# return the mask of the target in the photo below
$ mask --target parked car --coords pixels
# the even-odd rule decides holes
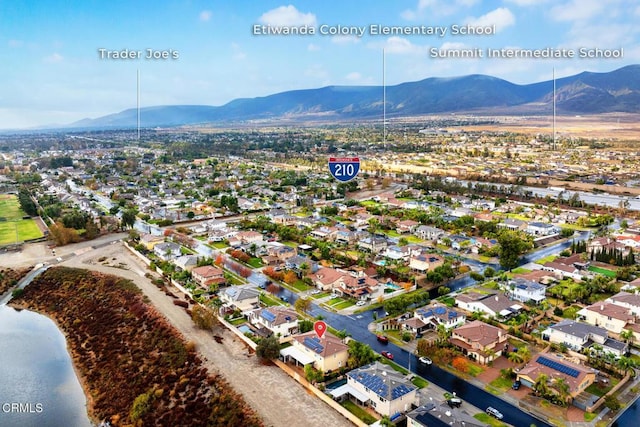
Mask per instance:
[[[366,301],[361,301],[363,300],[359,301],[356,304],[356,306],[364,306],[366,303]]]
[[[503,414],[499,411],[496,409],[492,407],[489,407],[486,409],[486,413],[500,420],[503,418]]]
[[[513,383],[512,388],[514,390],[518,390],[520,388],[521,384],[522,383],[518,380],[517,380]]]
[[[283,296],[279,298],[284,302],[288,302],[289,300],[287,296]]]
[[[461,398],[453,397],[449,399],[448,398],[447,403],[448,405],[453,408],[454,407],[458,408],[461,406],[462,402]]]
[[[393,354],[391,352],[387,351],[382,351],[381,354],[383,356],[390,360],[393,360],[394,358]]]
[[[431,359],[425,356],[423,356],[419,358],[419,362],[425,365],[431,365],[433,363]]]
[[[389,342],[389,338],[383,335],[378,335],[377,338],[378,341],[385,344]]]

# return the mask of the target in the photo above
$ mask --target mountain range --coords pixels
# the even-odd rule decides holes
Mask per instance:
[[[190,125],[212,123],[238,123],[252,121],[332,121],[381,118],[383,111],[383,86],[328,86],[323,88],[288,91],[262,97],[237,99],[221,106],[189,105],[177,105],[146,107],[140,110],[141,127]],[[520,85],[495,77],[476,74],[449,78],[432,78],[385,87],[387,117],[405,117],[445,113],[458,113],[543,114],[548,115],[552,113],[553,93],[553,80]],[[556,105],[558,114],[593,114],[615,112],[640,112],[640,65],[630,65],[613,71],[601,73],[585,72],[556,80]],[[84,119],[69,125],[73,127],[101,128],[108,127],[135,127],[137,122],[137,112],[135,108],[93,119]]]

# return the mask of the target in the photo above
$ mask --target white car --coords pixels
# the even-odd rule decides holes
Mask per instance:
[[[366,301],[358,301],[356,304],[356,306],[362,306],[366,305]]]
[[[500,420],[503,418],[503,414],[499,411],[496,409],[492,407],[488,407],[486,410],[487,414],[488,414]]]
[[[431,365],[433,363],[431,359],[425,356],[419,358],[420,363],[424,364],[425,365]]]

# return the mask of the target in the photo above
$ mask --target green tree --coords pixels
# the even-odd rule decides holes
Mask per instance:
[[[371,363],[376,359],[376,355],[369,345],[360,342],[355,340],[351,340],[348,344],[348,357],[347,366],[350,368],[354,368],[362,366]]]
[[[305,320],[300,320],[298,324],[299,333],[304,333],[313,330],[314,322],[304,319]]]
[[[548,376],[545,374],[540,374],[536,380],[533,386],[533,389],[536,393],[537,394],[541,396],[545,396],[547,395],[549,390],[548,383]]]
[[[258,344],[256,348],[256,353],[260,358],[268,360],[273,360],[278,358],[280,353],[280,345],[279,341],[277,337],[273,335],[262,339]]]
[[[122,212],[121,223],[123,228],[131,228],[135,224],[136,218],[137,213],[135,209],[128,209]]]
[[[508,230],[503,230],[499,235],[497,239],[500,245],[500,257],[499,255],[500,264],[505,270],[510,270],[518,266],[520,256],[527,251],[531,247],[530,243],[515,232]]]

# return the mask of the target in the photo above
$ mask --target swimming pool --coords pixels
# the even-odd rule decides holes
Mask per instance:
[[[253,332],[250,327],[244,324],[239,326],[236,328],[244,334],[249,333],[253,334]]]

